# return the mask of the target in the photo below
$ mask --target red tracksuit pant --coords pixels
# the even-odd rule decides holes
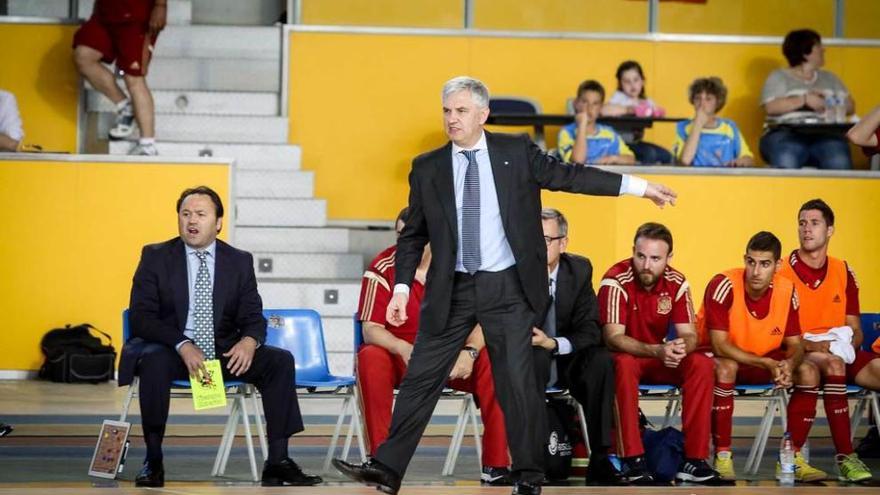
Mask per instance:
[[[366,424],[367,443],[371,454],[383,443],[388,434],[391,421],[394,389],[399,386],[406,371],[406,366],[401,358],[378,346],[368,344],[361,347],[358,353],[358,382],[361,394],[361,406]],[[448,386],[456,390],[473,393],[479,405],[484,428],[482,440],[482,465],[493,467],[508,467],[510,463],[503,413],[496,399],[494,385],[488,353],[484,348],[475,363],[471,376],[467,379],[450,380]]]
[[[644,451],[638,422],[639,384],[667,384],[681,386],[683,399],[682,410],[682,429],[685,439],[684,449],[686,458],[695,459],[706,459],[709,454],[710,424],[714,378],[714,361],[702,353],[693,352],[684,359],[677,368],[667,368],[657,358],[643,358],[624,353],[613,353],[615,363],[616,385],[615,410],[617,422],[617,448],[619,457],[628,457],[644,455]]]

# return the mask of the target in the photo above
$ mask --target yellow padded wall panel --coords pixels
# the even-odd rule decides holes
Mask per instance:
[[[844,36],[848,38],[880,38],[880,3],[876,0],[846,0],[844,6]]]
[[[143,245],[162,241],[177,235],[175,203],[182,189],[200,184],[210,185],[224,198],[230,197],[228,164],[154,164],[65,162],[48,160],[42,161],[0,161],[0,223],[4,228],[4,242],[0,243],[0,257],[4,264],[0,281],[0,311],[6,318],[6,351],[0,354],[0,370],[37,370],[43,361],[38,342],[47,330],[67,324],[90,323],[113,336],[117,351],[121,350],[121,312],[128,304],[131,282]],[[226,239],[225,230],[220,237]]]
[[[691,33],[737,35],[770,35],[781,36],[790,30],[802,28],[811,28],[817,31],[823,36],[832,36],[834,27],[834,0],[707,0],[707,3],[661,2],[659,7],[658,30],[663,33]]]
[[[474,28],[488,30],[562,31],[589,32],[646,33],[648,28],[648,2],[625,0],[543,0],[539,2],[532,0],[475,0],[474,5]]]
[[[464,27],[464,8],[461,0],[302,0],[302,19],[304,24],[331,25],[386,26],[396,26],[430,28],[448,28],[459,29]]]
[[[64,25],[0,24],[0,47],[7,47],[0,52],[0,88],[15,94],[21,115],[25,134],[23,143],[40,145],[44,150],[60,152],[75,152],[77,135],[78,78],[72,60],[71,41],[77,26]]]

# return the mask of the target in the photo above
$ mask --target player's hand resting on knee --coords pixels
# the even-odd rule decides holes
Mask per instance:
[[[235,376],[239,376],[248,371],[252,363],[254,354],[257,347],[257,341],[251,337],[245,336],[228,351],[222,355],[230,358],[227,364],[227,369]]]

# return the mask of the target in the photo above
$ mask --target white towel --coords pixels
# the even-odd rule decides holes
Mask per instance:
[[[852,345],[853,329],[848,326],[842,326],[833,328],[822,334],[814,334],[808,333],[804,335],[804,338],[813,342],[830,342],[830,352],[835,355],[841,358],[846,364],[850,364],[854,362],[856,353]]]

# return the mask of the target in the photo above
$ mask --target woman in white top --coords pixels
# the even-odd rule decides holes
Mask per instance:
[[[819,33],[809,29],[790,31],[784,39],[782,50],[790,68],[778,69],[770,73],[762,89],[761,102],[767,115],[767,123],[784,122],[801,123],[826,121],[826,104],[834,103],[842,106],[841,118],[854,112],[854,103],[845,86],[833,73],[820,69],[824,64],[824,50]],[[852,169],[849,147],[843,135],[799,132],[793,128],[768,126],[759,144],[761,155],[771,166],[781,168],[799,168],[809,165],[825,169]]]

